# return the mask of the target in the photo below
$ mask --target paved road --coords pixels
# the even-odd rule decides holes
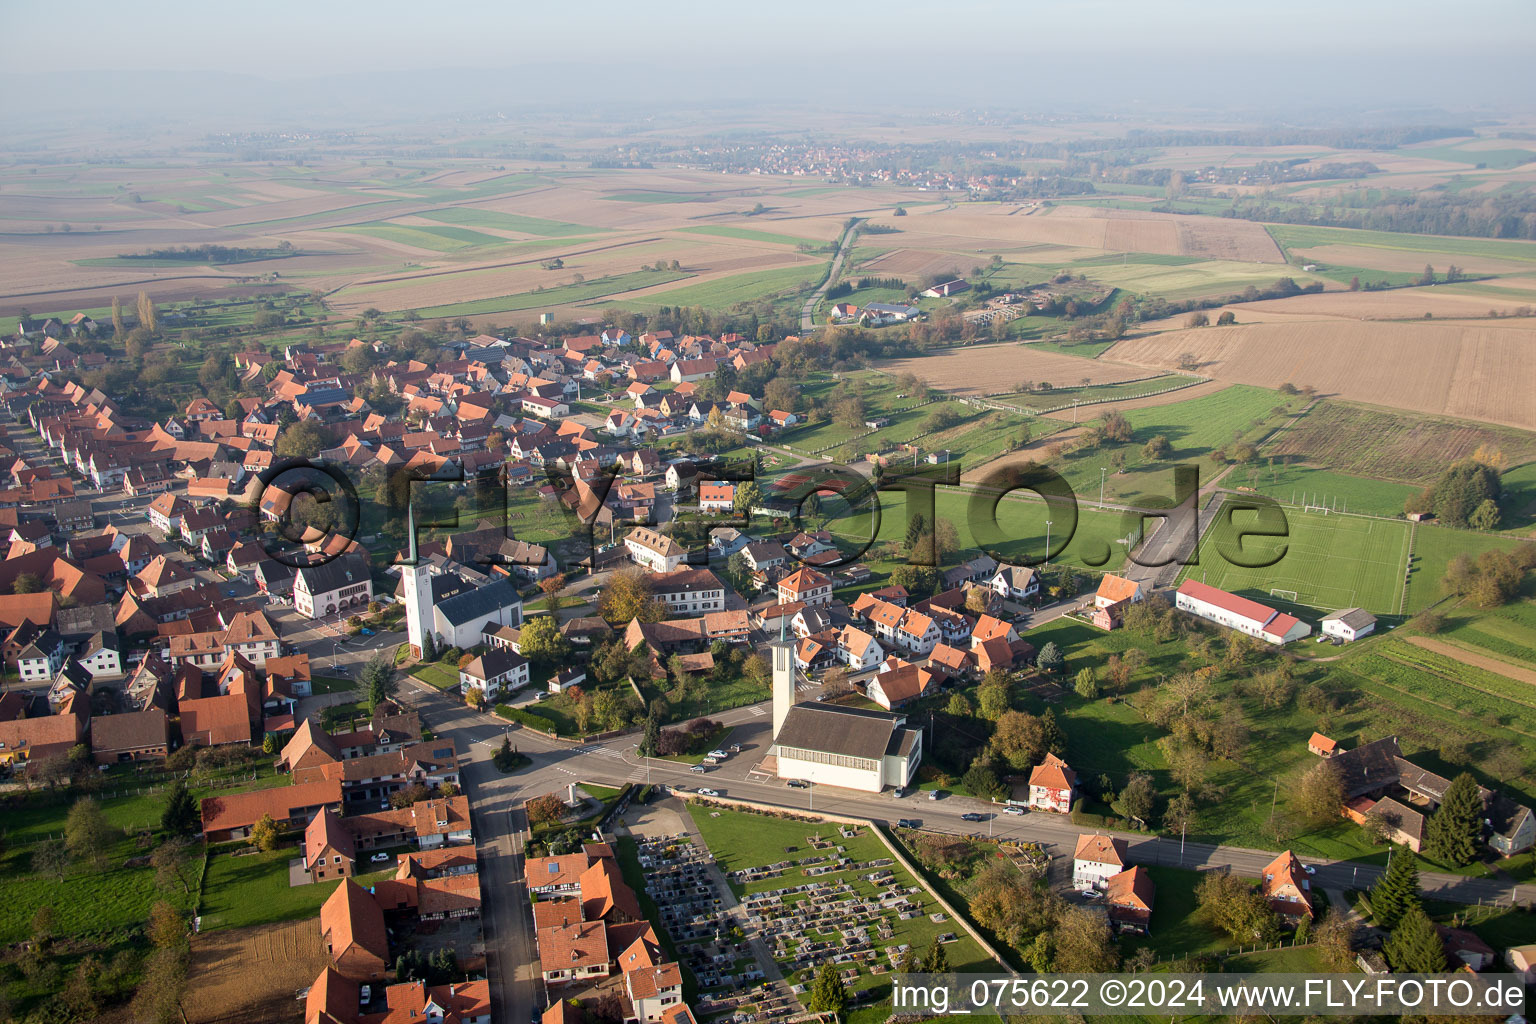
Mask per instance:
[[[696,773],[670,760],[638,758],[635,748],[638,734],[578,745],[545,738],[470,709],[414,680],[406,679],[400,696],[417,707],[438,736],[451,736],[469,762],[464,771],[482,863],[489,906],[484,921],[495,1017],[520,1022],[545,1003],[533,964],[535,955],[518,835],[523,825],[518,808],[530,797],[563,790],[574,781],[619,786],[627,782],[665,784],[680,792],[704,785],[726,796],[801,811],[839,814],[890,823],[899,818],[916,818],[925,830],[1039,842],[1053,857],[1070,858],[1080,835],[1098,830],[1076,826],[1066,817],[1037,811],[1020,816],[999,814],[996,805],[952,794],[933,801],[920,794],[901,798],[824,787],[796,790],[753,770],[769,750],[771,713],[767,702],[713,716],[733,728],[727,742],[741,744],[743,751],[709,773]],[[1132,862],[1200,868],[1227,867],[1252,877],[1275,856],[1274,852],[1123,833]],[[1420,875],[1425,894],[1468,904],[1536,901],[1536,885],[1513,885],[1495,880],[1427,872]],[[1327,890],[1368,887],[1380,875],[1380,867],[1304,859],[1316,868],[1315,886]],[[534,764],[504,777],[488,761],[504,733]],[[963,822],[959,816],[970,811],[989,816],[983,824]]]
[[[856,236],[853,227],[849,227],[844,233],[838,250],[833,260],[826,279],[820,287],[808,298],[801,311],[801,333],[808,334],[815,330],[814,315],[815,306],[824,296],[829,287],[836,281],[847,255],[851,249]],[[863,218],[854,218],[855,223]]]

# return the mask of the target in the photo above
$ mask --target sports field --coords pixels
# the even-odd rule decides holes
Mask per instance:
[[[1228,514],[1230,506],[1223,509],[1201,543],[1198,565],[1186,566],[1179,579],[1191,578],[1272,605],[1322,613],[1356,606],[1377,614],[1401,614],[1403,583],[1409,552],[1409,525],[1405,522],[1286,508],[1286,537],[1249,537],[1239,540],[1239,534],[1258,525],[1258,513],[1237,509]]]

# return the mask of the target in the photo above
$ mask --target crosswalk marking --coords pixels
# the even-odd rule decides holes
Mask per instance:
[[[752,715],[755,717],[765,716],[766,712],[761,706],[753,706],[750,710]]]
[[[596,750],[598,754],[612,758],[623,759],[624,755],[623,751],[611,748],[604,747]]]

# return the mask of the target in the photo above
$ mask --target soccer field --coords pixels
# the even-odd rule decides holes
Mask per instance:
[[[1294,507],[1285,507],[1288,537],[1247,537],[1239,549],[1235,535],[1257,523],[1257,513],[1237,509],[1229,520],[1223,511],[1200,544],[1200,564],[1184,568],[1179,580],[1191,578],[1275,606],[1323,613],[1356,606],[1376,614],[1400,614],[1410,532],[1408,523],[1334,513],[1306,512]],[[1272,564],[1254,568],[1235,564],[1220,553],[1222,548],[1241,551],[1240,560]]]

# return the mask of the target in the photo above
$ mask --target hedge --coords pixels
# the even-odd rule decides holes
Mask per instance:
[[[495,709],[495,713],[500,717],[534,729],[546,732],[550,734],[558,734],[558,728],[554,722],[542,716],[504,704],[498,704]]]

